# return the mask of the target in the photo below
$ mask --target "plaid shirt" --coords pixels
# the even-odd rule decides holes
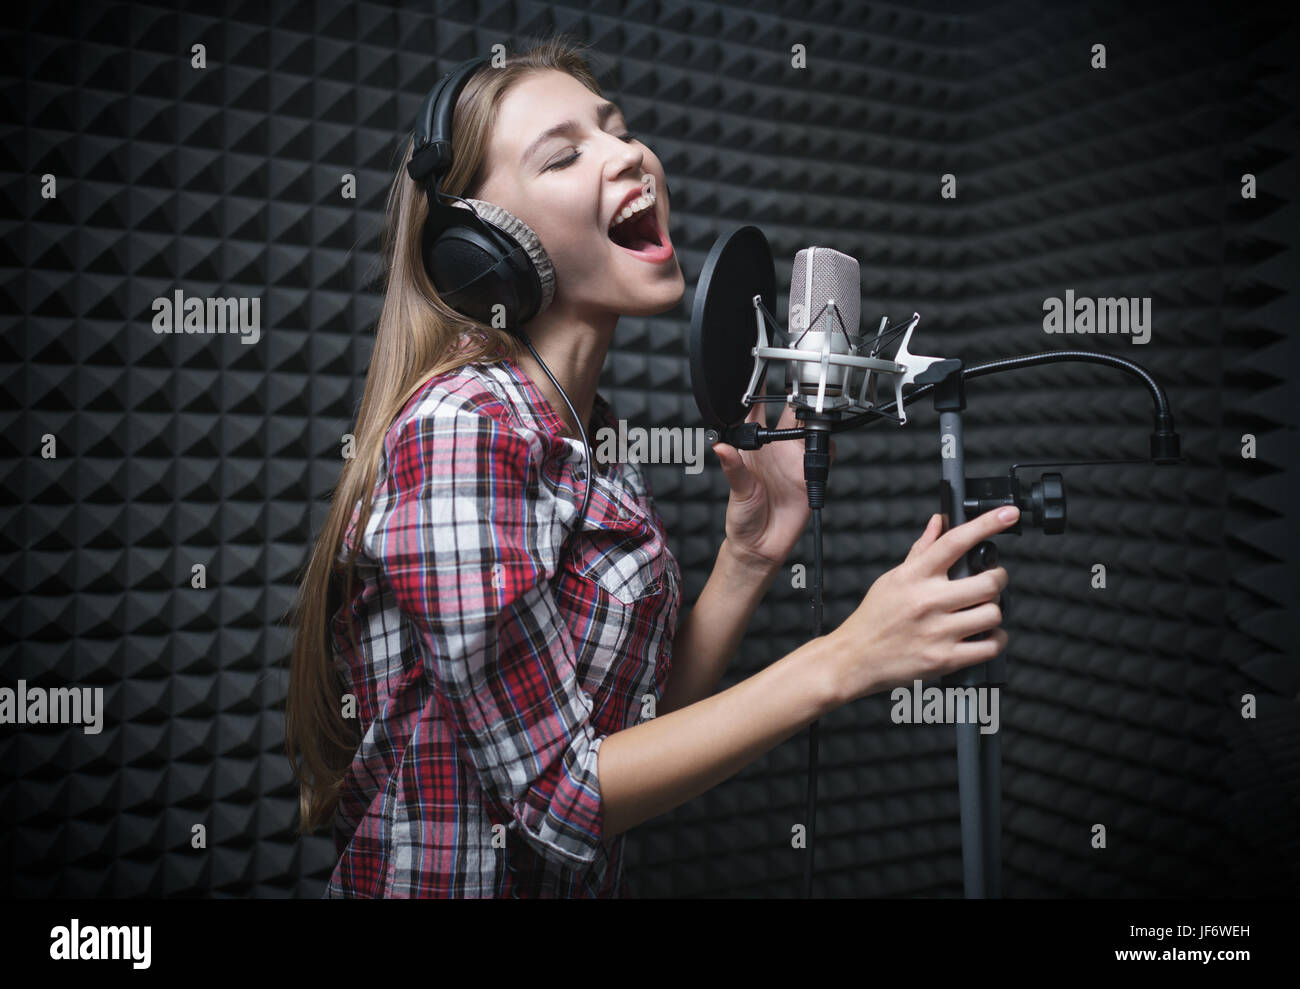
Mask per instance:
[[[363,738],[343,783],[334,829],[338,858],[325,897],[597,897],[627,895],[622,873],[624,835],[606,837],[596,757],[606,736],[640,722],[646,697],[660,698],[668,674],[682,580],[645,478],[635,463],[599,465],[583,531],[571,539],[585,487],[582,440],[563,437],[561,419],[524,373],[508,360],[467,365],[432,379],[412,397],[387,433],[372,509],[357,560],[354,596],[333,617],[335,664],[355,699]],[[618,425],[606,400],[597,394],[587,436],[595,449],[595,428]],[[349,644],[344,612],[350,607],[361,648]]]

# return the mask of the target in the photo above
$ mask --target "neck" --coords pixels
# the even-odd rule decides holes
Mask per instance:
[[[534,348],[571,401],[585,427],[590,421],[600,375],[618,317],[610,313],[585,317],[557,310],[552,306],[544,313],[524,326]],[[526,347],[519,360],[520,366],[537,389],[543,394],[563,423],[566,435],[580,439],[578,421],[574,418],[560,393]]]

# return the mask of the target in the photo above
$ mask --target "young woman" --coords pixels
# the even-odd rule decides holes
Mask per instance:
[[[303,833],[332,823],[339,859],[325,893],[332,897],[489,896],[613,896],[623,893],[623,838],[629,829],[698,795],[839,705],[918,677],[927,679],[994,657],[1008,643],[996,601],[1008,578],[1003,568],[951,582],[946,572],[966,550],[1014,522],[985,515],[944,534],[935,515],[902,564],[878,579],[850,619],[728,690],[714,692],[756,608],[809,521],[800,443],[778,443],[756,452],[714,446],[730,486],[725,532],[710,579],[679,629],[681,581],[644,475],[635,463],[586,466],[578,423],[545,372],[514,335],[460,315],[441,300],[423,268],[419,236],[427,205],[421,188],[399,169],[388,202],[386,291],[355,433],[357,455],[346,462],[297,599],[286,729],[287,750],[300,784]],[[500,206],[534,230],[554,266],[554,298],[524,329],[592,435],[617,421],[596,385],[620,315],[662,313],[680,301],[685,281],[668,237],[670,208],[662,163],[604,100],[577,47],[559,38],[474,73],[453,108],[453,165],[442,191]],[[615,226],[630,206],[653,216],[648,248]],[[591,485],[586,519],[577,509]],[[779,425],[796,425],[788,406]]]

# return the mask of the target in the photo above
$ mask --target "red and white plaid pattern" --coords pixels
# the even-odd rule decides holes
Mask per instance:
[[[606,736],[641,721],[644,697],[660,698],[671,664],[671,645],[681,599],[681,575],[643,473],[635,463],[598,467],[583,531],[572,535],[586,483],[582,441],[564,437],[557,413],[516,364],[506,361],[468,365],[432,379],[411,398],[388,432],[371,514],[361,543],[354,597],[334,618],[335,662],[355,700],[364,737],[343,784],[335,828],[337,861],[325,897],[598,897],[623,895],[623,836],[605,837],[596,755]],[[606,400],[597,394],[588,436],[595,448],[595,428],[618,425]],[[350,607],[361,648],[349,644],[344,613]]]

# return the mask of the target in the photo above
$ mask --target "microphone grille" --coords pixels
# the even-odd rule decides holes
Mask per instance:
[[[800,250],[796,255],[791,280],[788,327],[792,334],[808,328],[808,322],[818,315],[828,299],[834,299],[846,332],[854,339],[859,337],[861,291],[860,266],[857,259],[829,248],[811,247]],[[831,316],[834,335],[838,337],[838,325]],[[825,323],[820,322],[813,330],[820,333]]]

